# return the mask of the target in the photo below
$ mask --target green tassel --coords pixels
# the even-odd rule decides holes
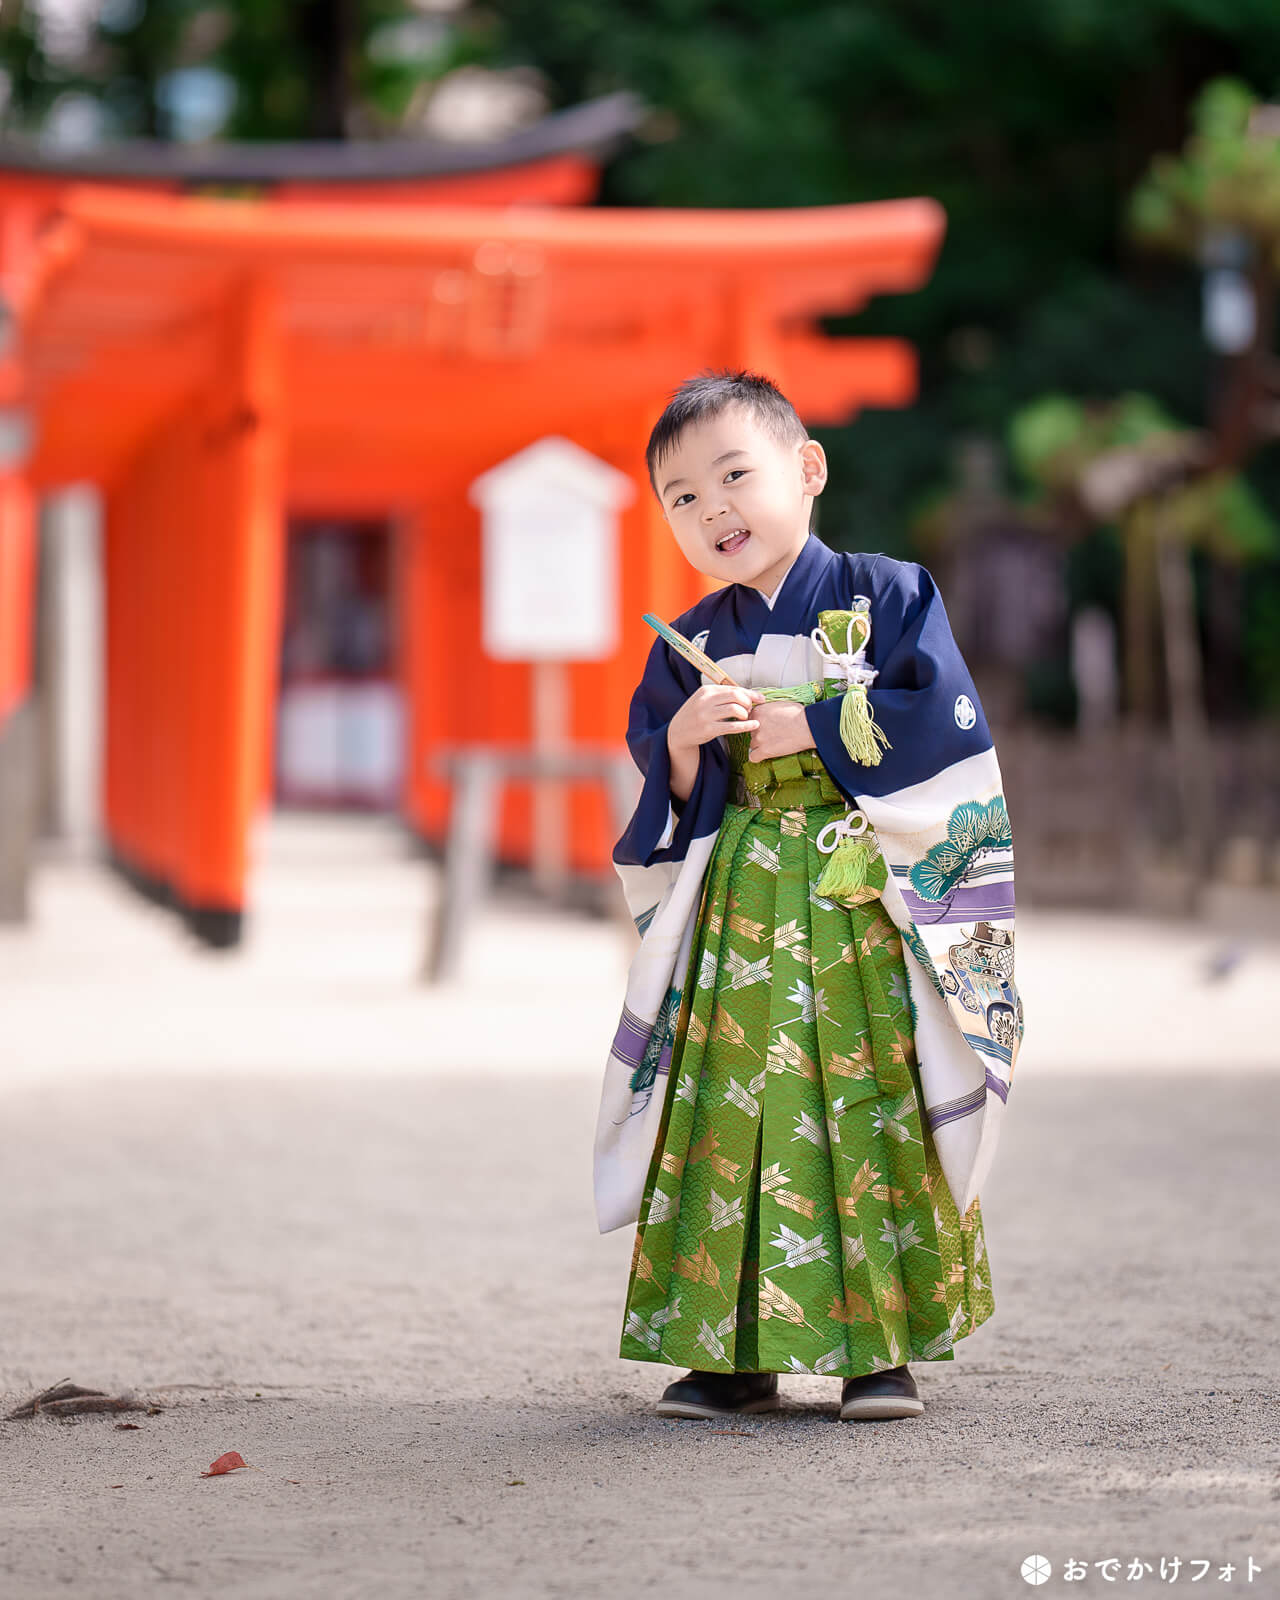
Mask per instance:
[[[846,691],[843,697],[839,726],[842,742],[853,760],[863,765],[871,766],[880,764],[882,748],[892,748],[882,728],[875,722],[873,711],[868,699],[865,684],[855,684]]]
[[[862,840],[845,836],[840,839],[835,849],[829,856],[815,887],[816,893],[824,897],[851,904],[859,903],[866,885],[870,856],[869,848]]]

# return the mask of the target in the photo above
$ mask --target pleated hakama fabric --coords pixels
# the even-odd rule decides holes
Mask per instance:
[[[818,894],[814,887],[828,858],[817,846],[823,828],[850,809],[814,750],[750,768],[771,770],[752,795],[740,783],[726,812],[709,862],[679,1014],[661,1122],[643,1193],[627,1288],[620,1356],[711,1371],[769,1371],[854,1376],[918,1360],[943,1359],[995,1310],[978,1200],[960,1218],[924,1118],[901,936],[879,899],[886,869],[870,828],[864,836],[872,856],[861,903],[850,907]]]

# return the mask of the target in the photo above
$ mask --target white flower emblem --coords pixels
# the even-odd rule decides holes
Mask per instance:
[[[973,727],[976,721],[976,712],[973,702],[967,695],[962,694],[955,700],[954,711],[954,716],[957,726],[963,730],[967,730]]]

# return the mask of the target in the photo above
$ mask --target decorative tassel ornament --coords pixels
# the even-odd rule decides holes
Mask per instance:
[[[875,720],[867,695],[865,682],[854,682],[844,693],[840,717],[839,728],[842,741],[853,760],[864,765],[873,766],[880,764],[882,748],[890,748],[889,741],[883,730]]]
[[[854,610],[829,610],[819,613],[818,625],[811,631],[811,640],[823,660],[828,690],[842,679],[845,685],[839,723],[841,739],[852,760],[871,767],[880,763],[883,749],[892,748],[887,736],[876,720],[866,691],[877,675],[877,670],[866,665],[865,655],[871,632],[868,601]]]
[[[827,854],[828,859],[815,885],[815,893],[853,908],[878,895],[878,891],[868,887],[868,875],[872,854],[869,843],[862,837],[870,827],[863,812],[852,810],[844,816],[833,819],[817,835],[816,846],[820,853]]]
[[[830,856],[815,886],[815,893],[851,906],[860,903],[861,893],[865,888],[869,858],[869,851],[865,843],[851,838],[842,838]]]

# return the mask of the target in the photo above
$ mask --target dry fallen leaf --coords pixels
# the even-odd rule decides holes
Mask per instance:
[[[227,1473],[234,1470],[248,1467],[241,1454],[235,1451],[228,1451],[215,1460],[207,1471],[201,1472],[200,1476],[206,1478]]]
[[[138,1431],[140,1427],[137,1423],[116,1423],[115,1428],[122,1431],[130,1431],[128,1430]]]

